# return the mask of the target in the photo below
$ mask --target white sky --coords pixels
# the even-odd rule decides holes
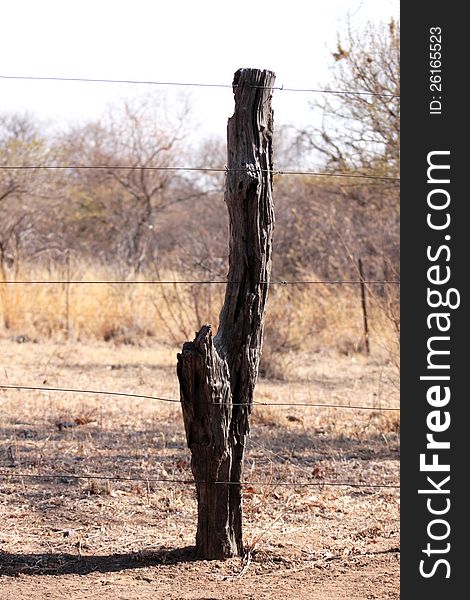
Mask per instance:
[[[262,0],[198,0],[74,0],[0,0],[0,75],[22,75],[219,83],[231,83],[234,71],[240,67],[269,68],[277,73],[276,86],[310,88],[327,83],[337,31],[344,31],[348,16],[355,27],[366,21],[386,21],[392,16],[398,17],[398,0],[292,0],[281,2]],[[27,111],[58,125],[99,117],[107,105],[121,98],[148,93],[150,86],[56,82],[27,82],[0,79],[0,111]],[[191,88],[190,95],[195,123],[199,125],[199,135],[219,134],[225,137],[226,121],[233,111],[233,96],[230,89]],[[275,120],[279,123],[301,126],[313,118],[308,108],[309,94],[278,91],[274,97]],[[177,90],[169,88],[170,99]]]

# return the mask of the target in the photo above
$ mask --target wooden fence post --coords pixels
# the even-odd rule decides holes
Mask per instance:
[[[275,73],[254,69],[240,69],[235,73],[233,85],[235,100],[235,112],[228,122],[228,154],[225,196],[230,225],[228,282],[217,334],[213,339],[210,325],[203,325],[192,342],[186,342],[178,357],[177,372],[180,384],[180,396],[187,440],[192,456],[191,465],[196,485],[198,512],[196,543],[197,556],[206,559],[222,559],[243,554],[242,527],[242,499],[241,480],[246,436],[249,432],[249,420],[261,351],[265,311],[271,267],[272,237],[274,218],[272,195],[272,147],[273,117],[271,102]]]
[[[66,338],[68,342],[70,338],[70,275],[70,251],[68,247],[65,252],[66,270],[65,297],[66,327]]]
[[[360,278],[361,294],[361,303],[363,315],[364,332],[365,350],[367,355],[371,354],[370,353],[370,346],[369,335],[368,318],[367,309],[365,280],[364,276],[362,259],[358,258],[358,265]]]

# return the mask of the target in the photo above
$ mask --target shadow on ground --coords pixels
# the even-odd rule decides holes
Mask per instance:
[[[382,434],[376,434],[360,437],[330,434],[317,434],[309,432],[295,431],[290,431],[280,427],[267,427],[259,428],[253,427],[251,437],[254,443],[253,449],[259,448],[268,452],[267,456],[273,452],[277,454],[278,462],[282,462],[282,456],[294,455],[303,461],[316,460],[320,457],[324,460],[336,460],[340,457],[344,460],[360,459],[367,460],[398,460],[400,450],[398,433],[389,434],[387,440]]]
[[[80,556],[67,553],[37,553],[29,554],[0,552],[0,576],[39,575],[59,575],[74,574],[85,575],[96,572],[101,573],[108,573],[134,569],[138,569],[156,565],[169,565],[197,561],[194,545],[174,549],[163,547],[154,551],[134,553],[91,556]]]

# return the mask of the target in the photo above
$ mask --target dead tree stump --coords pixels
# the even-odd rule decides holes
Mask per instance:
[[[228,157],[225,196],[230,223],[228,282],[217,334],[213,339],[210,325],[203,325],[192,342],[186,342],[178,357],[177,372],[180,384],[180,396],[187,440],[192,456],[191,465],[196,485],[198,508],[196,547],[198,557],[206,559],[222,559],[243,554],[242,527],[242,499],[241,480],[246,436],[249,432],[249,420],[261,351],[266,304],[271,267],[272,237],[274,218],[272,195],[272,147],[273,117],[271,102],[275,73],[254,69],[240,69],[235,73],[233,85],[235,100],[235,112],[228,122]]]

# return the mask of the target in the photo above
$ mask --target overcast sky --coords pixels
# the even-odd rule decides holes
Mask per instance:
[[[292,0],[281,2],[262,0],[241,0],[226,2],[219,0],[124,0],[0,0],[0,20],[2,27],[0,38],[0,75],[51,76],[230,84],[235,70],[240,67],[270,68],[277,74],[276,86],[311,88],[328,83],[331,52],[335,47],[336,31],[344,31],[348,20],[356,27],[367,20],[376,22],[398,16],[398,0]],[[0,79],[0,110],[29,112],[60,126],[90,118],[99,118],[107,105],[122,98],[148,93],[150,86],[60,82],[31,82]],[[226,119],[233,111],[233,97],[230,89],[185,88],[190,92],[194,122],[198,123],[200,135],[216,133],[225,136]],[[313,118],[308,108],[309,94],[277,91],[273,100],[276,122],[301,126]],[[178,90],[167,88],[171,99]]]

